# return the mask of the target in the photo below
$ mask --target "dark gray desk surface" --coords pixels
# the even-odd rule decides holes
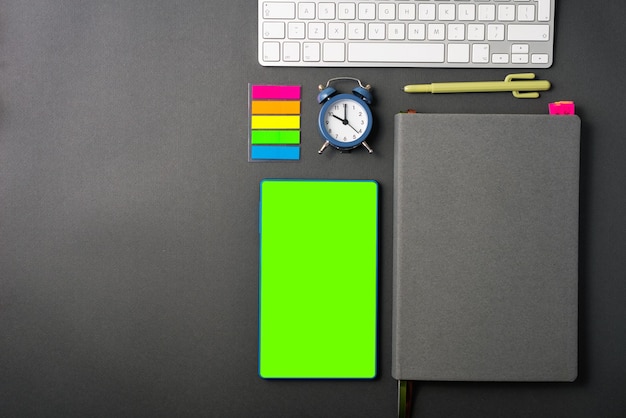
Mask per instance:
[[[536,74],[553,82],[553,89],[537,100],[517,100],[508,94],[406,95],[399,90],[405,83],[464,80],[501,79],[508,70],[414,69],[316,69],[262,68],[256,61],[256,2],[249,0],[134,0],[0,1],[0,416],[46,416],[391,417],[396,413],[396,383],[390,376],[392,139],[394,112],[411,107],[423,112],[544,113],[548,102],[572,98],[583,121],[580,235],[580,376],[574,384],[422,383],[418,385],[414,417],[556,417],[624,416],[626,412],[626,168],[624,53],[626,7],[623,2],[571,0],[558,5],[555,65]],[[259,180],[266,177],[372,178],[381,183],[380,320],[379,378],[372,381],[262,381],[257,375],[257,197]],[[247,83],[300,84],[303,90],[302,160],[297,163],[252,164],[247,162]],[[337,75],[355,75],[374,86],[377,127],[370,142],[376,153],[316,154],[321,142],[315,129],[317,84]],[[320,248],[320,259],[330,255]]]

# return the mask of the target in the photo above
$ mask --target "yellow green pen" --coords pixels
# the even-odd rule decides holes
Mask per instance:
[[[456,82],[405,85],[403,91],[407,93],[454,93],[477,92],[494,92],[511,91],[516,98],[539,98],[539,91],[549,90],[551,86],[550,82],[546,80],[534,80],[536,74],[532,73],[522,73],[518,74],[508,74],[503,81]]]

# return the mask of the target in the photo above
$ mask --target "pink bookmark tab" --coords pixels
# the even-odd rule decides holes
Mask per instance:
[[[549,115],[575,115],[575,105],[573,101],[558,101],[560,102],[549,103]]]
[[[251,99],[256,100],[276,99],[283,100],[300,100],[300,86],[291,86],[269,85],[251,85]]]

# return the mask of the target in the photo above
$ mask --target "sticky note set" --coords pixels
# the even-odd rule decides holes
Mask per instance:
[[[249,139],[249,161],[267,161],[300,160],[300,139],[301,87],[285,85],[251,85],[249,87],[250,134]]]
[[[368,379],[376,376],[377,322],[378,183],[371,180],[324,180],[264,179],[260,186],[259,229],[260,243],[259,298],[259,376],[268,379],[345,379],[349,378]],[[328,216],[342,219],[340,227],[327,223]]]

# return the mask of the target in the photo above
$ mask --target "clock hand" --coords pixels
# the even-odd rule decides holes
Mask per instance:
[[[349,123],[346,124],[353,129],[356,133],[358,133],[360,132]]]
[[[346,119],[342,119],[337,116],[336,115],[331,113],[331,116],[341,121],[343,125],[348,125],[349,123],[350,122]]]
[[[344,119],[340,118],[334,114],[331,113],[331,116],[339,120],[343,123],[344,121]]]
[[[348,123],[347,114],[347,103],[344,103],[344,117],[343,121],[345,125],[346,124]]]

